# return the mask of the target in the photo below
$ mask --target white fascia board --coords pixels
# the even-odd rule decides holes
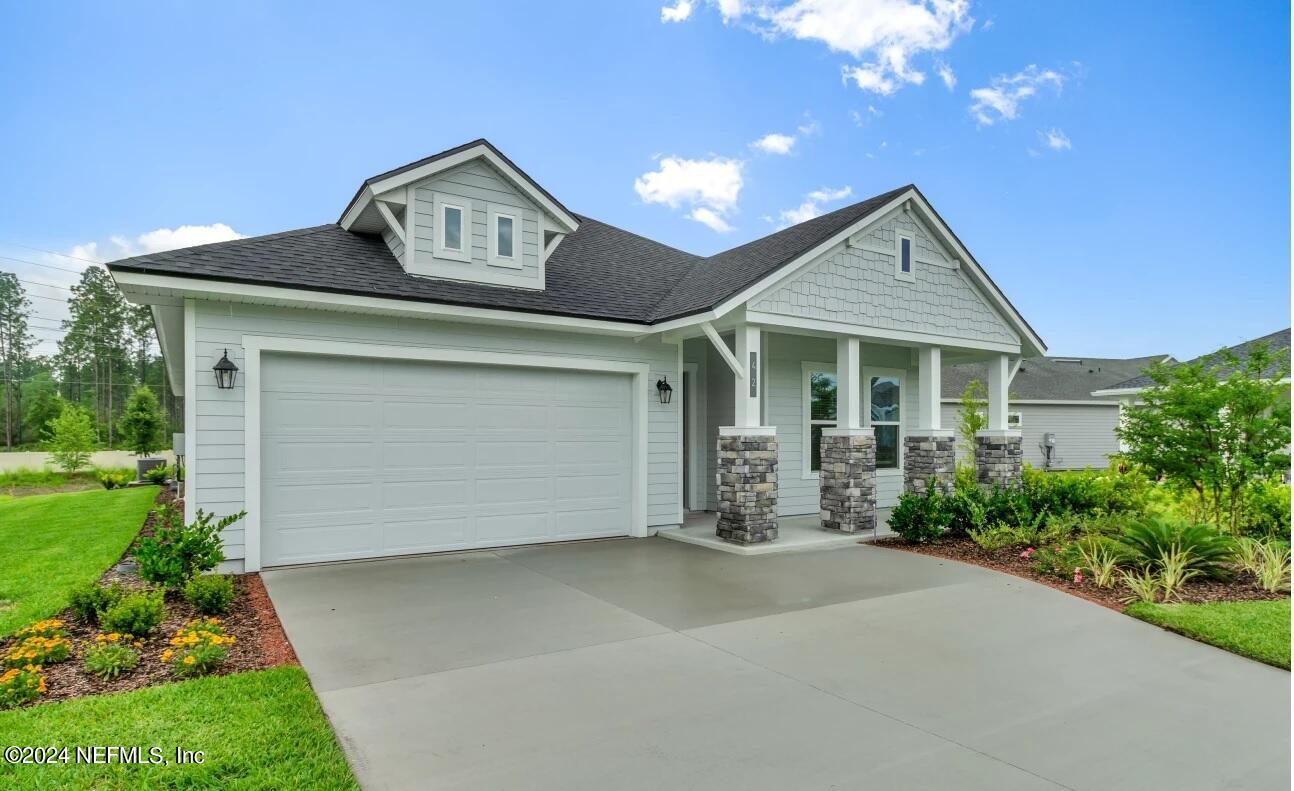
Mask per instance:
[[[1119,401],[1064,399],[1011,399],[1007,402],[1009,406],[1024,405],[1059,406],[1118,407]],[[960,398],[944,397],[940,401],[945,404],[960,404]]]
[[[1001,313],[1026,341],[1027,352],[1023,356],[1045,355],[1046,345],[1028,326],[1020,315],[992,283],[970,254],[956,239],[916,190],[909,189],[879,209],[844,229],[759,281],[721,303],[714,311],[719,317],[741,304],[745,304],[793,277],[821,256],[837,246],[848,242],[851,237],[885,221],[902,209],[908,201],[921,212],[923,220],[937,232],[942,243],[950,249],[974,282],[995,304]],[[1022,353],[1019,349],[1002,349]]]
[[[350,206],[340,222],[341,227],[349,231],[374,199],[374,193],[370,186],[366,185],[361,190],[360,194]]]
[[[308,290],[133,272],[118,272],[115,276],[119,286],[132,300],[146,303],[156,296],[167,298],[177,296],[223,302],[245,302],[297,308],[398,316],[433,320],[481,323],[632,337],[644,334],[645,324],[531,313],[498,309],[467,307],[378,297],[358,296]]]
[[[477,158],[483,158],[507,177],[513,184],[547,212],[568,232],[574,232],[579,226],[578,220],[533,186],[527,178],[482,143],[460,152],[368,184],[359,198],[342,219],[342,227],[348,229],[354,220],[373,197],[424,179]]]
[[[1136,395],[1142,392],[1145,388],[1138,387],[1136,388],[1114,388],[1098,390],[1091,393],[1093,397],[1114,396],[1123,396]]]
[[[824,337],[853,336],[863,340],[916,347],[927,345],[937,345],[944,349],[970,349],[1011,354],[1020,354],[1020,346],[1014,344],[958,338],[931,333],[886,329],[825,320],[788,316],[757,311],[747,311],[745,315],[747,322],[801,330],[808,334],[818,334]]]

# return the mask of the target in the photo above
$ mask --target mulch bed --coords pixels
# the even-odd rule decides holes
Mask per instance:
[[[1063,578],[1040,573],[1032,568],[1032,561],[1020,557],[1020,549],[1003,550],[991,553],[980,549],[969,537],[946,537],[930,543],[914,544],[896,536],[876,540],[876,545],[899,550],[934,556],[989,568],[1037,582],[1121,612],[1126,606],[1127,590],[1118,584],[1111,588],[1098,588],[1090,578],[1076,584],[1071,577]],[[1196,579],[1186,583],[1179,601],[1193,603],[1225,601],[1274,600],[1286,598],[1289,594],[1268,592],[1262,589],[1250,574],[1242,573],[1228,582]]]
[[[95,636],[102,630],[75,618],[70,608],[52,617],[62,620],[73,647],[69,660],[44,667],[48,690],[36,703],[57,701],[89,695],[132,690],[173,680],[169,668],[160,658],[175,630],[189,620],[201,617],[184,599],[181,591],[168,591],[165,597],[166,615],[158,629],[143,642],[137,667],[114,680],[104,682],[84,671],[82,657],[85,649],[95,644]],[[213,676],[298,663],[258,573],[233,576],[235,596],[227,613],[219,617],[225,633],[237,638],[221,667]],[[148,587],[135,573],[121,570],[123,564],[117,564],[101,577],[101,585],[119,581],[125,587],[138,589]],[[151,511],[140,535],[151,535],[157,516]],[[159,506],[175,499],[165,489],[156,499]],[[0,652],[6,650],[14,639],[0,640]],[[175,500],[177,506],[182,507],[182,501]]]

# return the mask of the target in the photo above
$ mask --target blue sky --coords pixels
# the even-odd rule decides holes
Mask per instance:
[[[253,235],[334,221],[365,176],[485,135],[572,209],[687,250],[707,254],[764,235],[785,222],[915,181],[1056,354],[1126,356],[1167,352],[1185,358],[1290,324],[1290,13],[1284,3],[966,2],[959,0],[787,0],[771,4],[719,2],[490,3],[309,3],[9,4],[0,37],[0,262],[32,282],[67,283],[79,261],[40,250],[95,259],[237,234]],[[36,300],[38,312],[57,317],[61,307],[55,300]]]

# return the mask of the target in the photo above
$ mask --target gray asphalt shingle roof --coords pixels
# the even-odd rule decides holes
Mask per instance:
[[[1165,359],[1165,354],[1125,359],[1113,358],[1037,357],[1025,358],[1011,383],[1009,390],[1013,400],[1070,400],[1093,401],[1110,400],[1092,396],[1093,391],[1106,388],[1139,372],[1155,361]],[[971,378],[986,382],[987,372],[985,365],[980,363],[943,366],[941,391],[942,398],[959,398]]]
[[[1287,328],[1228,348],[1230,352],[1242,361],[1247,358],[1251,345],[1258,343],[1265,343],[1271,351],[1288,364],[1290,360],[1291,336],[1291,328]],[[1140,375],[1106,386],[1106,389],[1138,389],[1152,386],[1153,382],[1148,376]],[[1213,352],[1193,359],[1187,362],[1210,362],[1219,352]],[[1217,371],[1218,378],[1223,378],[1233,370],[1232,366],[1220,366]],[[1275,374],[1279,366],[1279,359],[1264,371],[1265,375],[1270,376]]]

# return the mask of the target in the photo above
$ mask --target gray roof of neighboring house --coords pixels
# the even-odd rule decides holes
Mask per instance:
[[[1269,366],[1263,373],[1269,376],[1274,375],[1279,368],[1282,358],[1287,368],[1290,360],[1291,334],[1290,327],[1228,348],[1229,352],[1242,361],[1247,358],[1251,345],[1258,343],[1265,343],[1270,351],[1277,355],[1278,360]],[[1149,376],[1139,375],[1104,387],[1113,390],[1149,388],[1153,383]],[[1189,363],[1203,362],[1208,363],[1220,352],[1213,352],[1193,359]],[[1219,366],[1216,372],[1220,379],[1233,371],[1234,366]]]
[[[379,237],[350,232],[332,224],[127,258],[109,263],[110,270],[161,274],[376,297],[652,324],[709,310],[876,211],[915,185],[903,186],[711,256],[697,256],[580,215],[580,226],[562,240],[547,261],[545,289],[530,290],[418,277],[407,274]],[[477,140],[370,178],[365,185],[480,145],[507,159],[486,140]],[[544,190],[518,168],[518,172],[537,189]]]
[[[1023,360],[1009,388],[1011,400],[1103,401],[1107,399],[1092,396],[1092,392],[1105,388],[1138,373],[1155,361],[1164,360],[1167,355],[1155,355],[1146,357],[1128,358],[1029,357]],[[986,365],[978,362],[944,366],[942,373],[942,397],[946,399],[959,398],[968,382],[973,378],[985,383],[987,375]]]

